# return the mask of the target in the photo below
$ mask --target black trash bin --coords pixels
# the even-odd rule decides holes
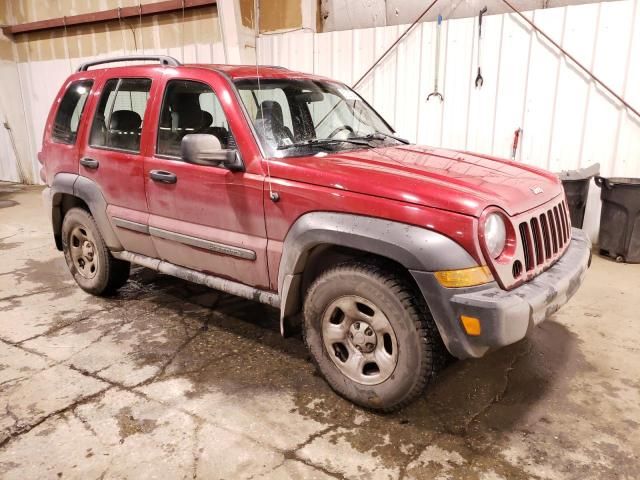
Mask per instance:
[[[596,176],[595,181],[597,186],[601,187],[601,194],[602,206],[599,239],[600,253],[614,258],[618,261],[623,261],[631,263],[640,263],[640,178],[607,178]]]
[[[583,169],[568,171],[564,171],[558,174],[559,178],[561,179],[566,196],[571,220],[572,227],[582,228],[583,224],[591,177],[599,174],[600,165],[597,163],[589,167]]]

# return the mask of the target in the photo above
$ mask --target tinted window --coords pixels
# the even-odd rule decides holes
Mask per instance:
[[[70,144],[74,144],[76,140],[79,123],[87,99],[93,83],[91,80],[83,80],[71,84],[61,100],[55,119],[52,131],[52,138],[58,142]]]
[[[90,145],[139,152],[140,148],[140,140],[143,121],[151,85],[151,79],[110,79],[105,83],[94,119],[91,132]]]
[[[235,144],[231,135],[228,124],[221,105],[216,95],[208,85],[199,82],[191,81],[175,80],[168,83],[165,92],[160,120],[158,135],[157,153],[162,155],[175,156],[180,156],[181,141],[185,135],[194,133],[209,134],[216,136],[224,149],[234,148]]]

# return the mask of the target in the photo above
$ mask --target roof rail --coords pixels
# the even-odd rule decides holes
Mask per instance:
[[[85,62],[78,67],[77,71],[87,71],[90,67],[103,64],[109,63],[133,61],[150,61],[155,60],[166,66],[180,66],[181,64],[178,60],[173,57],[164,55],[136,55],[132,56],[122,56],[106,58],[89,62]]]

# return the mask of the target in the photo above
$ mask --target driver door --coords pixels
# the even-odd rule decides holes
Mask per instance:
[[[202,70],[185,80],[168,75],[163,90],[163,101],[155,116],[157,123],[157,136],[154,150],[145,160],[145,186],[150,215],[149,230],[160,259],[188,268],[265,289],[269,287],[266,253],[267,244],[265,227],[263,197],[264,176],[254,168],[253,154],[245,144],[239,150],[247,171],[233,172],[221,166],[197,165],[184,162],[180,155],[181,140],[186,134],[199,133],[216,135],[223,148],[237,149],[233,123],[239,121],[237,101],[226,80],[215,74]]]

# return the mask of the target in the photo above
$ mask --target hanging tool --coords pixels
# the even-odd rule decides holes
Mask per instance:
[[[442,103],[443,99],[443,95],[438,92],[438,83],[439,73],[440,57],[441,33],[442,15],[438,15],[437,21],[436,32],[436,51],[435,62],[434,91],[427,96],[427,101],[429,101],[431,97],[438,97]]]
[[[438,97],[442,103],[443,97],[441,93],[438,92],[439,64],[440,66],[440,47],[442,15],[438,15],[437,21],[436,32],[436,51],[435,62],[434,91],[427,96],[427,101],[429,101],[431,97]]]
[[[439,0],[433,0],[429,5],[414,21],[385,51],[353,85],[352,88],[356,89],[364,80],[377,66],[381,62],[385,59],[390,52],[394,50],[401,41],[406,35],[410,33],[413,29],[431,9]]]
[[[482,21],[483,15],[488,11],[486,6],[479,12],[478,21],[478,37],[477,60],[477,76],[475,80],[475,85],[478,89],[483,86],[483,78],[481,74],[480,60],[481,56],[481,43]]]
[[[515,161],[517,149],[518,147],[520,137],[522,132],[522,128],[518,128],[514,131],[514,135],[512,147],[512,152],[511,159]]]

